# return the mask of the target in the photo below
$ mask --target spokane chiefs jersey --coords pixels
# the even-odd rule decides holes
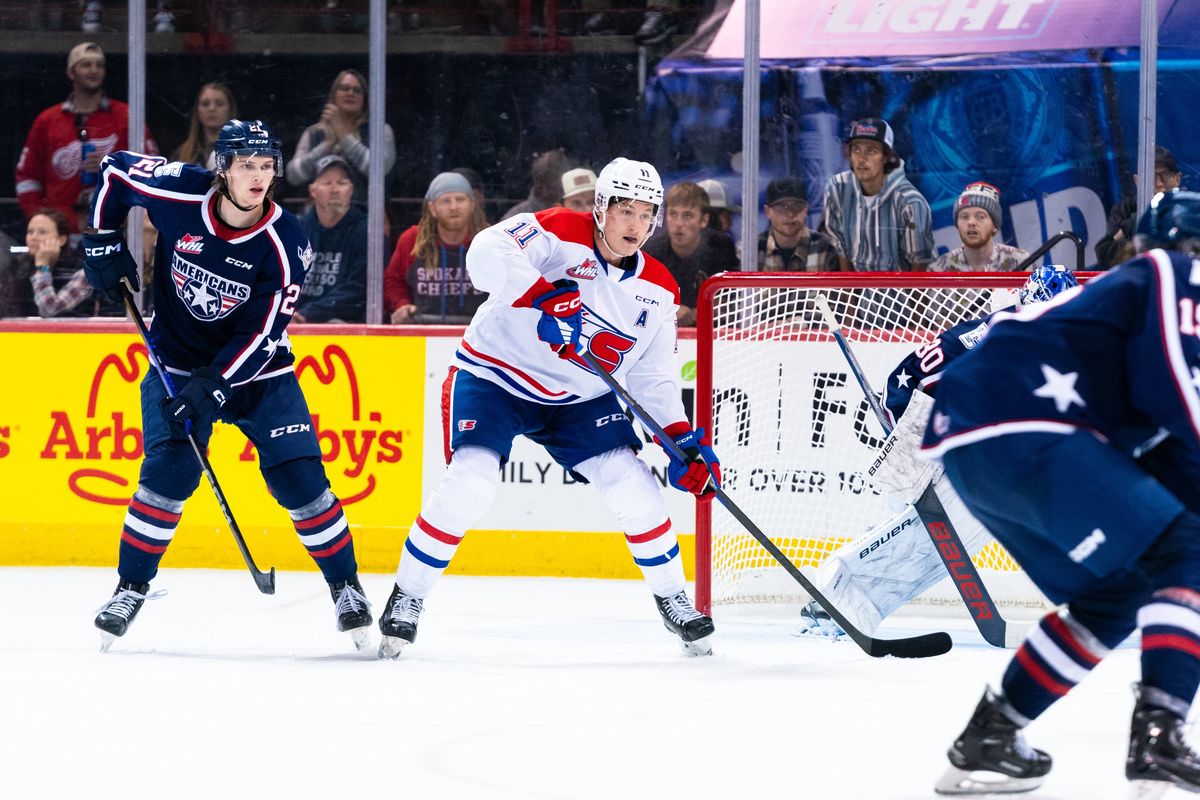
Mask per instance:
[[[456,354],[456,366],[501,387],[513,395],[542,404],[569,404],[593,399],[610,391],[581,358],[561,359],[535,332],[542,311],[512,305],[541,277],[550,282],[567,278],[577,282],[583,306],[581,348],[587,348],[599,363],[625,385],[653,417],[665,426],[686,421],[681,399],[676,352],[676,315],[679,299],[677,283],[661,262],[637,252],[635,269],[627,271],[608,265],[596,250],[593,241],[594,222],[590,213],[554,208],[536,214],[520,213],[483,231],[474,240],[467,255],[467,269],[473,285],[490,295],[473,317]]]
[[[268,201],[263,218],[250,228],[239,230],[223,225],[214,212],[216,200],[212,173],[198,166],[122,151],[103,159],[90,222],[96,229],[109,230],[121,227],[131,206],[143,206],[159,233],[155,256],[154,315],[151,331],[168,370],[187,375],[195,368],[212,365],[233,386],[291,371],[293,359],[286,329],[312,256],[305,230],[291,213]]]
[[[961,445],[1008,434],[1034,432],[1067,434],[1087,429],[1127,452],[1136,453],[1163,430],[1193,444],[1200,440],[1200,261],[1176,252],[1154,250],[1050,301],[1015,312],[994,314],[991,328],[984,340],[944,370],[922,450],[934,457]]]

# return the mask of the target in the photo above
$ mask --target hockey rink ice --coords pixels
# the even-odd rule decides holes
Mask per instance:
[[[946,765],[944,750],[965,723],[987,680],[997,682],[1011,652],[988,648],[965,618],[935,621],[956,638],[951,654],[923,661],[872,660],[851,643],[797,638],[795,617],[766,610],[718,614],[713,657],[688,658],[663,627],[642,582],[573,579],[445,577],[427,603],[418,639],[397,661],[378,661],[374,651],[356,654],[347,635],[336,633],[328,590],[317,573],[279,573],[276,596],[260,595],[245,571],[164,569],[151,588],[170,592],[145,606],[128,634],[103,655],[91,617],[116,584],[115,570],[94,568],[2,568],[0,593],[8,628],[0,644],[0,673],[5,679],[0,730],[0,796],[8,798],[486,798],[490,800],[748,799],[933,798],[932,784]],[[1056,764],[1041,791],[1016,796],[1048,800],[1125,798],[1123,762],[1139,652],[1128,642],[1028,731],[1029,742],[1050,752]],[[366,574],[362,583],[377,610],[390,592],[391,575]],[[1166,798],[1191,796],[1173,789]]]

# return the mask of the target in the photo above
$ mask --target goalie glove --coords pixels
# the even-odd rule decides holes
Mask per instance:
[[[121,230],[104,232],[98,231],[83,234],[82,239],[85,277],[95,290],[109,300],[118,302],[122,300],[121,283],[122,279],[128,279],[131,289],[136,292],[141,288],[136,264],[129,252]]]
[[[702,442],[705,433],[704,429],[693,430],[682,424],[675,430],[668,429],[668,433],[687,457],[687,461],[681,461],[668,449],[664,447],[670,460],[668,466],[668,476],[670,484],[677,489],[694,494],[700,500],[712,500],[714,485],[720,485],[720,471],[719,462],[712,448]]]
[[[182,438],[190,433],[207,428],[216,418],[230,396],[232,389],[216,369],[209,367],[202,367],[193,371],[188,382],[174,398],[168,398],[163,401],[163,412],[170,428]]]
[[[513,307],[527,307],[541,311],[542,315],[537,325],[537,337],[546,343],[562,358],[569,358],[577,353],[582,330],[582,303],[576,281],[561,278],[552,284],[544,278],[539,278],[535,284],[513,303]]]

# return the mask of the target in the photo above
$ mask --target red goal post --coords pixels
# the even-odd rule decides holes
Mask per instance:
[[[894,512],[865,475],[884,437],[813,301],[821,293],[827,298],[874,390],[881,391],[891,371],[907,354],[948,327],[1013,302],[1028,273],[731,273],[715,275],[703,284],[698,305],[695,425],[707,429],[721,462],[725,491],[792,561],[811,574],[830,552],[889,518]],[[696,590],[698,607],[709,613],[714,604],[806,602],[808,597],[718,503],[696,504]],[[998,604],[1010,608],[1044,609],[1045,600],[1000,546],[993,542],[974,559]],[[922,597],[925,604],[958,606],[961,602],[948,585],[936,587]]]

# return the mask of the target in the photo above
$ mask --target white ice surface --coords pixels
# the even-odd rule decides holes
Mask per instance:
[[[659,621],[647,589],[638,581],[445,577],[425,607],[418,641],[393,663],[353,652],[349,636],[336,633],[328,591],[317,573],[280,573],[276,596],[260,596],[244,571],[164,570],[153,586],[170,594],[145,606],[129,633],[101,655],[91,617],[115,586],[114,570],[81,568],[0,568],[0,599],[6,630],[0,644],[0,798],[29,798],[485,798],[489,800],[733,798],[884,798],[934,798],[931,786],[946,764],[943,751],[968,718],[986,681],[997,681],[1012,652],[989,649],[965,621],[930,621],[950,628],[957,644],[949,655],[922,661],[868,658],[853,645],[794,637],[794,619],[765,613],[718,615],[713,657],[686,657]],[[1029,740],[1052,753],[1056,766],[1041,790],[1023,797],[1089,800],[1124,797],[1123,758],[1139,654],[1128,646],[1115,652],[1079,687],[1029,728]],[[390,591],[391,576],[364,575],[368,597],[380,606]]]

